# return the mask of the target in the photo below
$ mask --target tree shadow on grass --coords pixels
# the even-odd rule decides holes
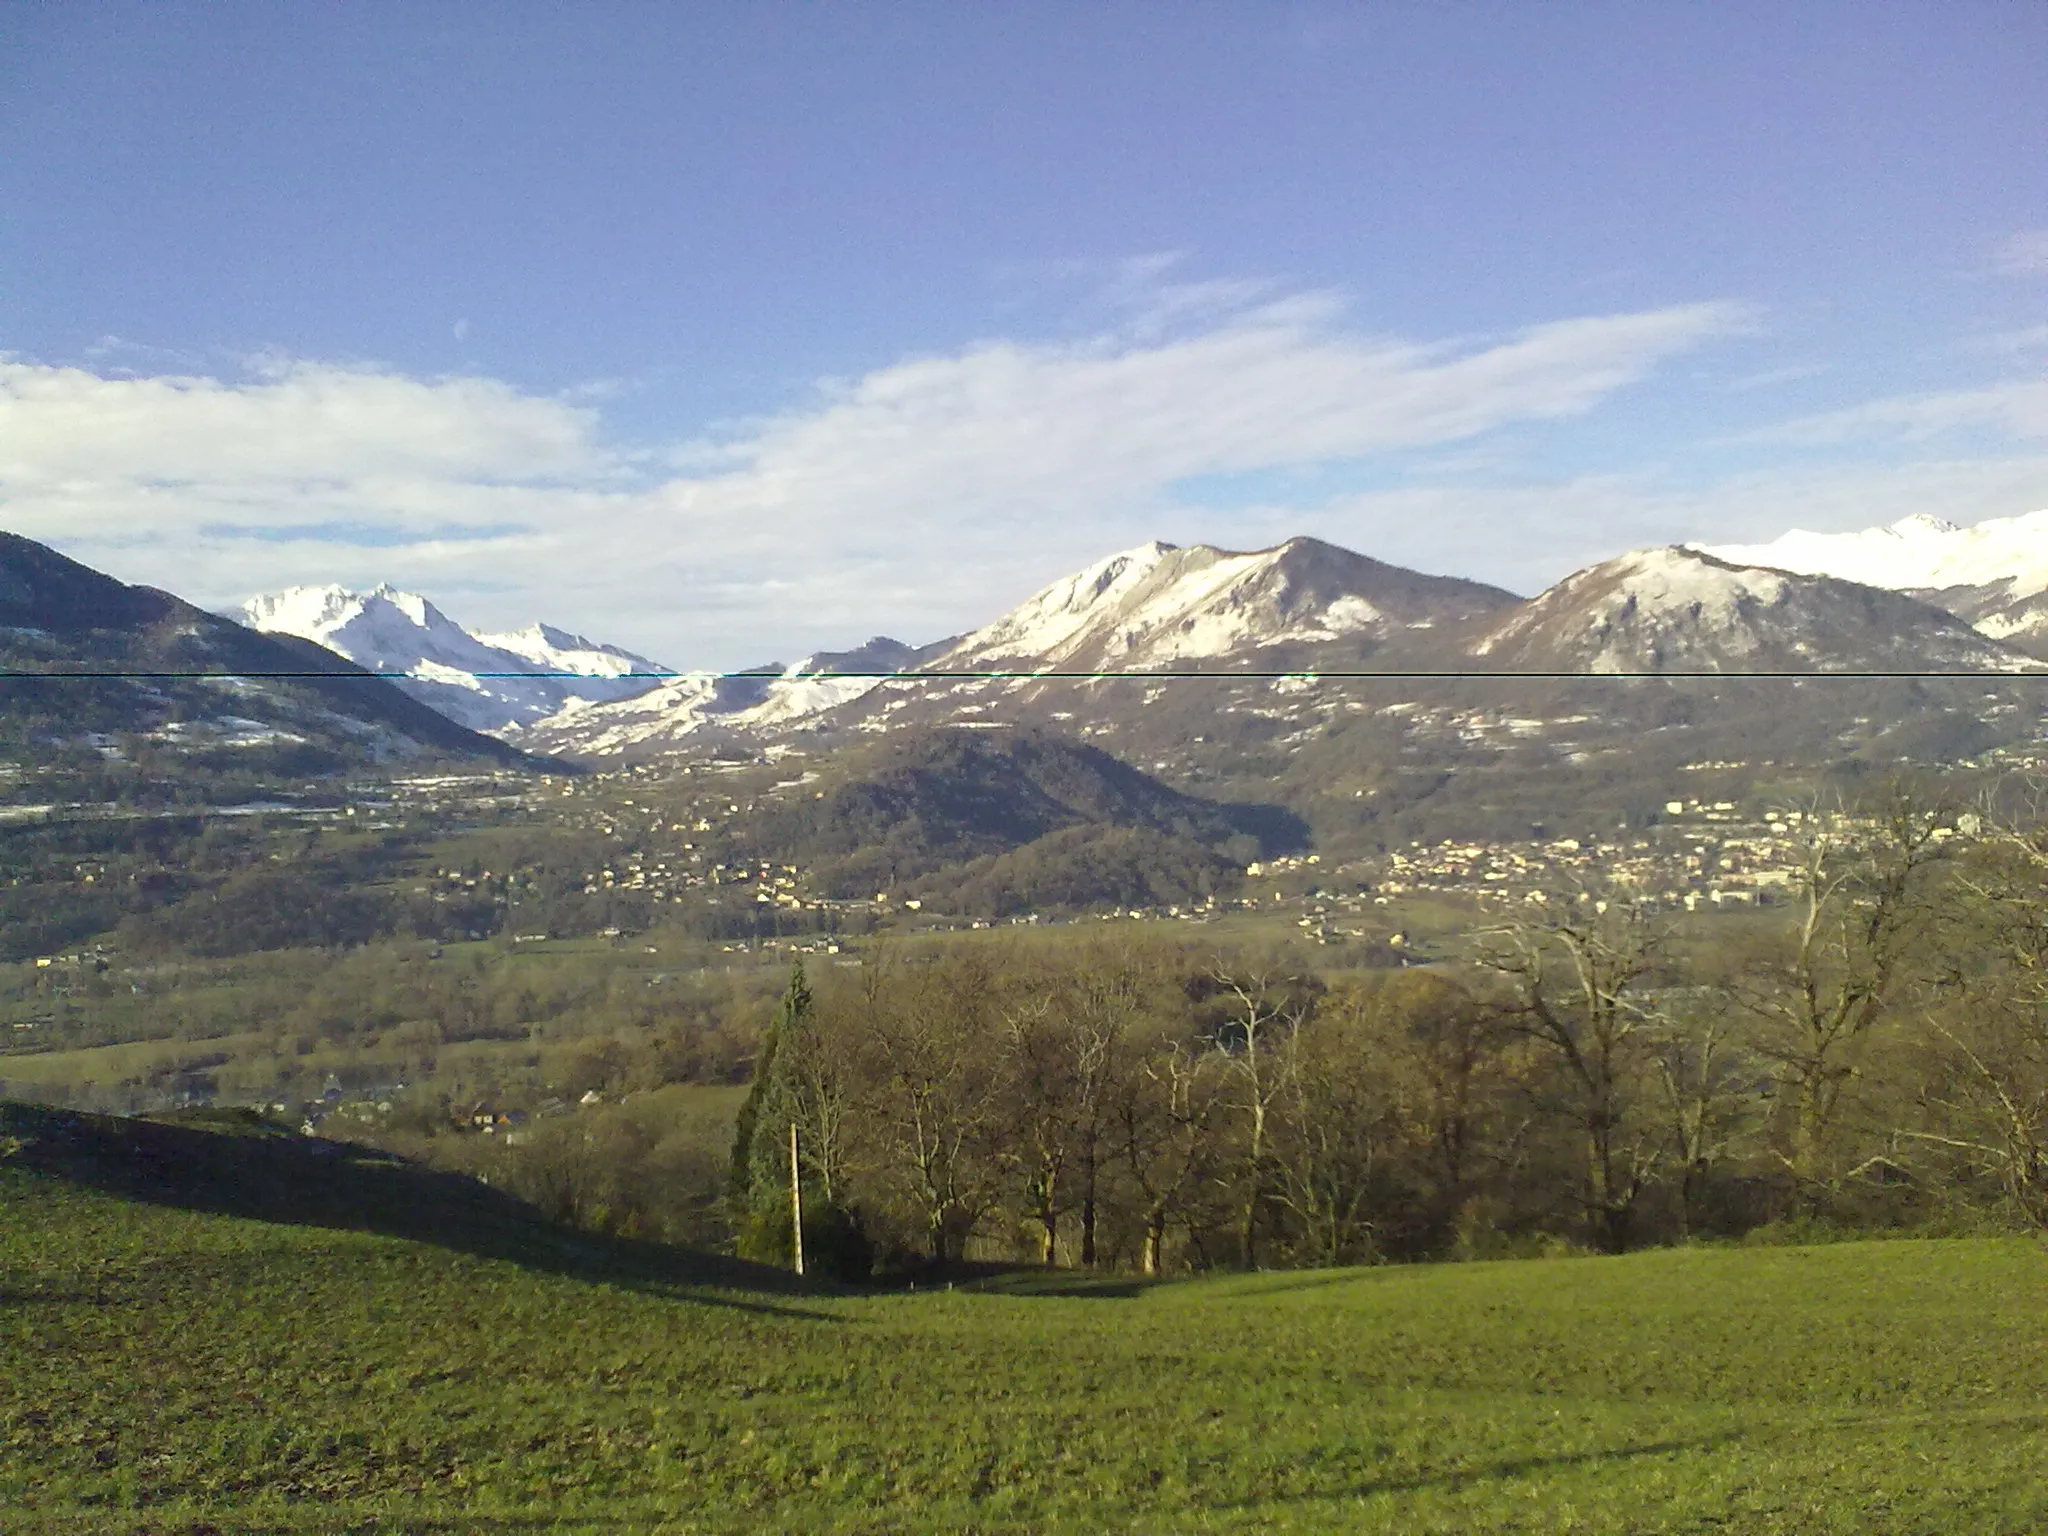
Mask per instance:
[[[1150,1289],[1173,1282],[1126,1275],[1094,1275],[1086,1272],[1039,1267],[1016,1267],[966,1283],[961,1288],[977,1294],[1031,1298],[1118,1300],[1137,1298]]]
[[[472,1179],[428,1169],[376,1149],[296,1135],[253,1114],[211,1117],[209,1128],[90,1114],[12,1102],[0,1104],[0,1130],[23,1143],[5,1164],[144,1203],[277,1223],[365,1232],[404,1238],[567,1277],[742,1310],[831,1322],[844,1321],[834,1314],[790,1304],[792,1299],[834,1292],[778,1269],[663,1244],[602,1237],[562,1227],[525,1203]]]
[[[1505,1458],[1485,1465],[1439,1473],[1386,1479],[1349,1488],[1238,1501],[1212,1506],[1218,1509],[1247,1510],[1274,1505],[1360,1499],[1376,1495],[1455,1489],[1518,1479],[1546,1470],[1624,1462],[1646,1457],[1713,1449],[1743,1440],[1743,1434],[1731,1431],[1688,1439],[1663,1441],[1600,1451]]]

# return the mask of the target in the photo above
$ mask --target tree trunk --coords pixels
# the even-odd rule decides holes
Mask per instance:
[[[1166,1215],[1163,1206],[1154,1206],[1147,1214],[1143,1269],[1144,1274],[1150,1278],[1157,1278],[1162,1271]]]
[[[1097,1214],[1096,1170],[1094,1157],[1090,1155],[1084,1164],[1083,1177],[1083,1195],[1081,1205],[1081,1234],[1080,1263],[1085,1268],[1093,1269],[1097,1262],[1096,1239]]]

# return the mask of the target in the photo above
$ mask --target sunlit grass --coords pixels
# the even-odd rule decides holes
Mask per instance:
[[[1156,1287],[1045,1281],[873,1297],[716,1289],[721,1275],[533,1266],[440,1245],[140,1204],[17,1169],[0,1175],[0,1527],[10,1532],[836,1530],[2005,1532],[2048,1526],[2048,1255],[2029,1240],[1860,1243],[1814,1249],[1692,1250],[1600,1259],[1234,1277]]]

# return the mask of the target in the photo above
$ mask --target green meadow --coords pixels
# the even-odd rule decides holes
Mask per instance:
[[[2048,1256],[2035,1239],[1860,1242],[1808,1247],[1694,1248],[1595,1258],[1229,1276],[1151,1286],[1035,1272],[931,1291],[849,1294],[684,1251],[599,1240],[553,1228],[481,1186],[221,1118],[214,1129],[150,1126],[11,1107],[0,1139],[0,1531],[26,1533],[623,1532],[2022,1532],[2048,1528]]]

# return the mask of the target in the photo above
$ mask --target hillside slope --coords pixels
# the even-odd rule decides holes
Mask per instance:
[[[1036,730],[907,731],[848,753],[827,767],[813,788],[803,783],[739,834],[759,857],[785,858],[815,870],[821,891],[842,897],[895,889],[967,861],[1033,854],[998,870],[984,864],[972,875],[1065,891],[1045,904],[1085,905],[1100,901],[1151,901],[1149,880],[1129,873],[1133,863],[1157,866],[1165,900],[1234,885],[1246,859],[1306,842],[1306,828],[1290,814],[1271,806],[1221,803],[1180,792],[1093,746]],[[1016,906],[1038,904],[1014,895]]]
[[[21,536],[0,533],[0,693],[0,739],[31,754],[53,743],[79,745],[122,734],[142,736],[171,753],[243,752],[254,762],[264,749],[301,746],[329,765],[361,764],[431,752],[506,763],[529,762],[525,753],[463,727],[343,658],[302,639],[260,634],[154,588],[127,585]]]
[[[1633,552],[1574,573],[1507,617],[1471,646],[1474,657],[1506,669],[1602,672],[2020,672],[2040,669],[2041,664],[1977,632],[1952,614],[1904,595],[1834,578],[1737,565],[1694,549],[1675,547]]]
[[[2030,1241],[1894,1242],[1236,1276],[1160,1286],[1056,1274],[1002,1288],[862,1296],[781,1293],[732,1272],[692,1284],[690,1256],[671,1250],[611,1269],[598,1239],[496,1252],[131,1199],[38,1165],[38,1140],[0,1163],[0,1491],[10,1536],[141,1536],[145,1533],[531,1530],[1231,1531],[1622,1532],[2007,1532],[2048,1524],[2038,1465],[2048,1280]],[[42,1135],[10,1121],[0,1136]]]

